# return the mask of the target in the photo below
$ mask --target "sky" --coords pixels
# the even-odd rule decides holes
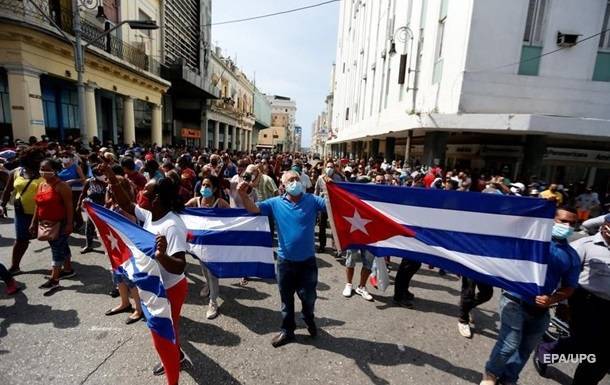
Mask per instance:
[[[318,114],[324,109],[324,100],[329,91],[331,67],[335,59],[337,29],[340,3],[337,2],[306,10],[252,21],[222,25],[212,26],[212,44],[221,46],[224,55],[236,59],[237,64],[252,81],[255,75],[257,88],[264,93],[291,97],[297,104],[296,124],[303,127],[302,146],[309,147],[311,140],[311,127]],[[322,2],[322,0],[212,0],[212,23],[238,19],[297,8]]]

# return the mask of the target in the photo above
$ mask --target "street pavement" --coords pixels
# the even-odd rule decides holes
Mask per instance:
[[[396,308],[391,303],[392,285],[385,293],[370,288],[376,300],[369,303],[357,295],[347,299],[340,295],[344,285],[344,267],[330,254],[319,254],[318,259],[319,273],[318,298],[316,312],[320,335],[312,341],[300,319],[296,342],[276,349],[269,342],[280,326],[279,297],[276,283],[252,279],[246,287],[239,286],[237,278],[221,280],[220,316],[214,320],[205,320],[206,300],[201,298],[202,275],[198,262],[188,257],[189,295],[183,308],[180,335],[182,345],[194,365],[181,373],[181,384],[312,384],[441,384],[446,385],[479,384],[483,367],[497,336],[498,318],[497,311],[498,289],[491,301],[475,311],[476,325],[474,337],[467,341],[456,332],[460,281],[454,274],[443,277],[425,267],[413,278],[412,291],[416,294],[415,309]],[[39,287],[52,262],[48,243],[33,241],[21,265],[26,273],[17,277],[27,288],[14,298],[0,293],[0,385],[71,384],[163,385],[166,378],[151,375],[151,369],[158,361],[145,322],[125,326],[126,314],[107,317],[103,312],[119,303],[106,294],[112,286],[107,257],[101,250],[85,255],[78,253],[84,241],[82,235],[75,235],[70,241],[77,277],[62,281],[62,289],[47,297]],[[574,365],[560,365],[550,369],[551,379],[539,378],[530,361],[522,374],[521,384],[569,384]],[[8,267],[14,234],[12,219],[0,222],[0,260]],[[394,270],[399,259],[393,258]],[[601,384],[610,384],[607,377]]]

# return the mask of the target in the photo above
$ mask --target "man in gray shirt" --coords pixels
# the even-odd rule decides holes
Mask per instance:
[[[581,259],[582,271],[579,277],[579,286],[569,301],[571,312],[570,337],[560,339],[554,342],[540,344],[534,357],[534,364],[540,375],[545,375],[547,365],[554,362],[550,358],[552,354],[588,354],[587,359],[579,363],[574,375],[572,385],[594,385],[600,382],[610,369],[610,217],[606,215],[598,233],[592,236],[579,239],[571,244]]]

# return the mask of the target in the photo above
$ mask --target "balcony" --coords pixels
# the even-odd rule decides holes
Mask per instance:
[[[96,47],[142,70],[147,71],[158,76],[160,75],[161,64],[148,55],[144,50],[129,44],[110,34],[104,38],[90,44]],[[41,14],[29,0],[0,0],[0,18],[12,19],[18,22],[25,23],[54,33],[61,37],[61,35],[46,17]],[[71,9],[50,6],[50,1],[34,0],[43,12],[50,16],[60,29],[65,33],[73,36],[73,17]],[[81,14],[82,40],[89,43],[105,31],[100,24],[89,20]]]

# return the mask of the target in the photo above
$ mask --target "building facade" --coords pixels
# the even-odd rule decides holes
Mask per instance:
[[[293,151],[295,151],[300,152],[302,148],[302,127],[298,125],[295,125],[294,136],[294,140]]]
[[[610,3],[606,0],[585,1],[555,0],[459,0],[356,0],[342,2],[338,35],[332,128],[334,137],[331,141],[333,152],[358,157],[378,155],[388,158],[407,158],[412,162],[445,164],[450,167],[496,170],[507,170],[510,175],[537,176],[550,181],[567,182],[584,180],[605,190],[610,170],[610,32],[601,33],[609,28]]]
[[[210,148],[230,150],[249,151],[252,147],[252,134],[255,123],[254,112],[254,101],[255,87],[234,63],[230,58],[222,56],[221,47],[216,47],[212,52],[210,58],[210,76],[212,84],[219,88],[219,100],[208,100],[207,117],[207,130],[204,143]]]
[[[271,105],[264,94],[255,87],[254,98],[254,107],[255,123],[252,136],[252,147],[257,147],[258,143],[259,131],[271,127]]]
[[[272,145],[279,151],[295,151],[295,140],[296,102],[292,100],[288,97],[276,95],[266,95],[271,107],[271,128],[259,132],[259,145],[266,139],[272,139]]]
[[[163,0],[162,59],[164,65],[162,73],[163,77],[171,81],[172,85],[164,97],[163,132],[163,143],[181,142],[193,145],[207,145],[207,129],[208,123],[207,112],[208,100],[219,99],[219,89],[212,84],[209,71],[211,50],[211,0]]]
[[[77,99],[75,60],[72,42],[74,38],[72,2],[68,0],[34,1],[0,0],[0,136],[24,139],[33,136],[47,135],[54,140],[80,136],[79,104]],[[160,20],[159,0],[137,0],[131,1],[101,0],[82,2],[79,12],[82,20],[82,39],[87,46],[84,52],[85,111],[87,135],[90,139],[95,136],[105,141],[130,143],[136,141],[150,143],[161,137],[162,121],[162,96],[171,84],[160,76],[160,63],[154,58],[159,56],[161,48],[159,30],[133,31],[126,25],[103,38],[97,39],[106,30],[124,20]]]
[[[335,76],[335,64],[333,64],[330,75],[329,91],[325,99],[325,108],[323,112],[318,115],[312,126],[312,153],[319,155],[323,159],[326,157],[328,148],[327,142],[334,138],[332,128],[332,123],[334,100]]]

